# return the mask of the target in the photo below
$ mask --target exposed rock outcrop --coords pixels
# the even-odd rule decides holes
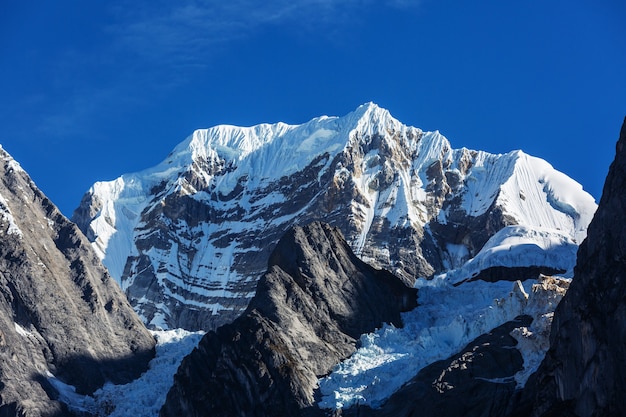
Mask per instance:
[[[446,416],[481,417],[493,417],[506,415],[510,399],[516,389],[516,383],[514,375],[523,368],[522,354],[515,348],[517,341],[509,334],[515,329],[529,326],[532,320],[530,316],[520,316],[514,320],[506,323],[479,337],[471,342],[460,352],[447,359],[436,362],[424,368],[410,381],[388,399],[383,406],[377,409],[359,406],[352,407],[336,414],[345,417],[442,417]]]
[[[0,147],[0,415],[41,416],[69,415],[72,411],[63,404],[63,397],[56,388],[60,382],[74,386],[79,394],[91,393],[106,381],[124,384],[145,370],[154,352],[154,340],[132,309],[115,281],[109,277],[87,240],[75,225],[65,218],[35,185],[21,167]]]
[[[588,229],[588,237],[580,246],[572,284],[555,312],[550,339],[550,348],[536,375],[534,384],[528,384],[516,415],[549,416],[626,416],[626,403],[624,399],[626,388],[626,224],[623,217],[626,212],[626,119],[616,147],[616,157],[610,167],[597,212]]]
[[[358,259],[343,238],[339,230],[322,223],[313,223],[303,228],[293,227],[278,243],[270,258],[268,271],[260,280],[256,294],[243,315],[233,322],[207,334],[196,349],[183,362],[176,375],[174,385],[161,412],[161,416],[280,416],[321,415],[322,411],[314,405],[318,378],[328,373],[335,364],[349,356],[355,349],[356,342],[362,333],[372,331],[387,321],[401,326],[400,312],[416,307],[416,290],[405,286],[400,279],[385,271],[372,268]]]
[[[502,280],[516,281],[518,280],[522,281],[536,277],[540,275],[548,275],[562,274],[567,271],[547,266],[540,266],[530,265],[532,266],[514,267],[505,266],[489,267],[484,269],[473,277],[467,280],[469,282],[477,280],[481,280],[489,282],[496,282]],[[459,282],[454,285],[459,285],[463,282]]]

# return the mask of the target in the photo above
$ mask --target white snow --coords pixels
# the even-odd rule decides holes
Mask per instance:
[[[71,411],[78,414],[83,413],[91,413],[95,414],[96,410],[94,401],[91,397],[78,394],[75,387],[67,384],[57,378],[51,373],[48,371],[46,375],[48,381],[59,393],[58,401],[65,403]]]
[[[32,333],[28,330],[23,327],[17,323],[14,323],[16,332],[20,335],[25,337],[29,337],[32,336]]]
[[[566,271],[565,276],[571,276],[573,267],[575,263],[578,246],[571,237],[558,230],[524,226],[519,225],[505,227],[489,239],[477,255],[458,268],[444,274],[451,283],[456,284],[474,277],[481,271],[494,266],[516,267],[521,266],[548,266]],[[453,247],[454,254],[458,253],[458,248]]]
[[[121,279],[128,256],[137,252],[133,244],[134,229],[138,226],[141,213],[146,205],[146,194],[150,181],[146,184],[141,176],[130,174],[109,182],[98,182],[88,191],[93,194],[102,202],[103,206],[98,214],[91,223],[90,227],[95,235],[95,240],[92,245],[108,270],[112,277],[116,279],[123,289],[127,289],[125,284]]]
[[[520,151],[512,153],[515,157],[515,163],[514,172],[500,188],[500,193],[498,201],[506,211],[514,216],[519,224],[536,226],[563,231],[571,236],[578,245],[586,236],[586,230],[595,212],[597,206],[592,196],[582,190],[582,186],[564,174],[555,170],[549,163],[541,159],[530,156]]]
[[[21,237],[23,236],[22,232],[17,224],[16,220],[12,212],[9,207],[8,203],[4,197],[0,193],[0,217],[1,221],[7,223],[7,227],[6,234]]]
[[[332,373],[318,382],[323,396],[320,406],[324,408],[342,408],[358,403],[377,407],[426,365],[451,356],[476,337],[522,314],[532,315],[534,324],[522,334],[517,334],[526,367],[515,379],[522,386],[545,354],[547,321],[563,294],[547,291],[546,284],[535,285],[536,279],[523,282],[500,281],[493,283],[479,281],[467,282],[468,278],[491,266],[548,266],[571,271],[576,260],[577,245],[572,238],[557,230],[524,226],[509,226],[494,235],[477,255],[457,269],[437,276],[431,280],[417,279],[416,286],[418,290],[418,308],[402,315],[404,327],[400,329],[387,325],[378,331],[361,337],[361,347],[349,358],[335,367]],[[467,254],[459,247],[451,244],[448,248],[454,263]]]
[[[93,396],[85,396],[77,394],[75,388],[62,382],[50,373],[47,378],[60,393],[60,401],[66,403],[71,410],[90,413],[97,416],[126,417],[157,417],[160,409],[164,403],[167,394],[173,383],[173,378],[183,358],[192,351],[204,334],[203,332],[190,332],[180,329],[165,331],[153,331],[152,333],[157,340],[156,355],[149,365],[149,369],[139,378],[126,385],[115,385],[108,383],[95,392]]]
[[[495,202],[504,209],[505,213],[515,219],[518,224],[560,230],[570,235],[579,245],[586,235],[586,229],[594,214],[597,206],[592,196],[585,192],[580,184],[555,169],[546,161],[526,154],[521,151],[513,151],[504,155],[495,155],[479,151],[474,153],[473,162],[470,169],[464,174],[456,170],[466,185],[462,195],[464,211],[473,216],[478,216],[486,212]],[[454,160],[462,160],[470,151],[463,149],[457,151]],[[440,222],[445,223],[446,219],[443,215]]]

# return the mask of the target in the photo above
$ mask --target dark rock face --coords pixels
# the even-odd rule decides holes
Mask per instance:
[[[447,359],[432,364],[424,368],[410,381],[394,394],[378,409],[358,406],[339,411],[337,415],[355,417],[430,417],[438,416],[493,417],[506,415],[510,399],[516,388],[516,383],[513,377],[523,366],[522,356],[516,348],[517,342],[510,334],[514,329],[528,326],[532,320],[530,316],[521,316],[512,321],[508,322],[479,337],[470,343],[460,352]]]
[[[624,399],[626,388],[626,225],[624,218],[626,206],[626,119],[616,147],[616,157],[609,170],[598,209],[594,218],[588,229],[588,238],[580,245],[574,279],[566,295],[559,305],[555,313],[550,340],[550,349],[535,377],[537,383],[528,385],[520,409],[528,411],[531,407],[526,401],[532,401],[532,416],[626,416],[626,403]]]
[[[385,271],[372,268],[361,261],[354,255],[338,229],[321,223],[313,223],[303,228],[294,227],[280,240],[270,258],[268,271],[260,280],[255,296],[242,316],[233,322],[207,334],[196,349],[183,362],[176,375],[174,385],[161,412],[161,416],[280,416],[321,415],[322,411],[314,405],[318,377],[328,374],[334,365],[354,352],[357,340],[362,333],[372,331],[387,321],[401,326],[400,312],[416,307],[416,290],[405,286],[400,279]]]
[[[472,277],[454,284],[456,286],[460,285],[464,282],[469,282],[478,280],[482,280],[488,282],[496,282],[504,279],[511,281],[534,279],[538,276],[543,275],[549,276],[558,274],[562,274],[567,271],[548,266],[533,266],[514,267],[502,266],[489,267],[482,270],[479,273]]]
[[[79,394],[91,393],[106,381],[125,383],[136,377],[147,368],[147,364],[154,354],[154,340],[135,314],[117,285],[109,276],[86,239],[75,225],[68,221],[38,189],[28,176],[4,150],[0,149],[0,415],[17,415],[38,416],[69,415],[70,410],[58,400],[58,393],[49,380],[52,375],[64,382],[75,386]]]

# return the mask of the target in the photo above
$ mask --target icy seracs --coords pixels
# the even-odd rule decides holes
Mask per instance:
[[[528,276],[523,283],[516,279],[516,268],[543,266],[561,270],[563,277],[572,277],[578,246],[572,237],[557,229],[517,225],[504,227],[489,239],[477,254],[458,267],[429,279],[419,278],[415,285],[419,288],[417,309],[403,315],[404,328],[398,329],[388,326],[375,333],[361,336],[361,346],[354,355],[337,366],[329,376],[320,379],[321,408],[345,408],[356,405],[366,405],[376,408],[427,365],[447,358],[459,351],[469,342],[492,329],[521,315],[530,315],[533,319],[531,326],[517,329],[513,335],[518,341],[518,348],[524,360],[524,369],[513,377],[522,387],[531,373],[536,370],[549,346],[549,331],[553,312],[569,285],[569,278]],[[501,267],[496,282],[475,279],[481,272],[496,267]]]

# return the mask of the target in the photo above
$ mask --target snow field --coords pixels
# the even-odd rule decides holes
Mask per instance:
[[[137,379],[125,385],[115,385],[108,383],[95,392],[93,396],[85,396],[77,394],[74,387],[63,383],[51,374],[47,378],[60,393],[59,400],[67,404],[70,410],[78,412],[87,412],[98,417],[110,416],[115,417],[157,417],[160,409],[165,402],[166,396],[173,383],[173,378],[183,358],[191,352],[197,345],[204,334],[203,332],[190,332],[180,329],[165,331],[151,331],[157,341],[156,355],[149,365],[149,369]]]

